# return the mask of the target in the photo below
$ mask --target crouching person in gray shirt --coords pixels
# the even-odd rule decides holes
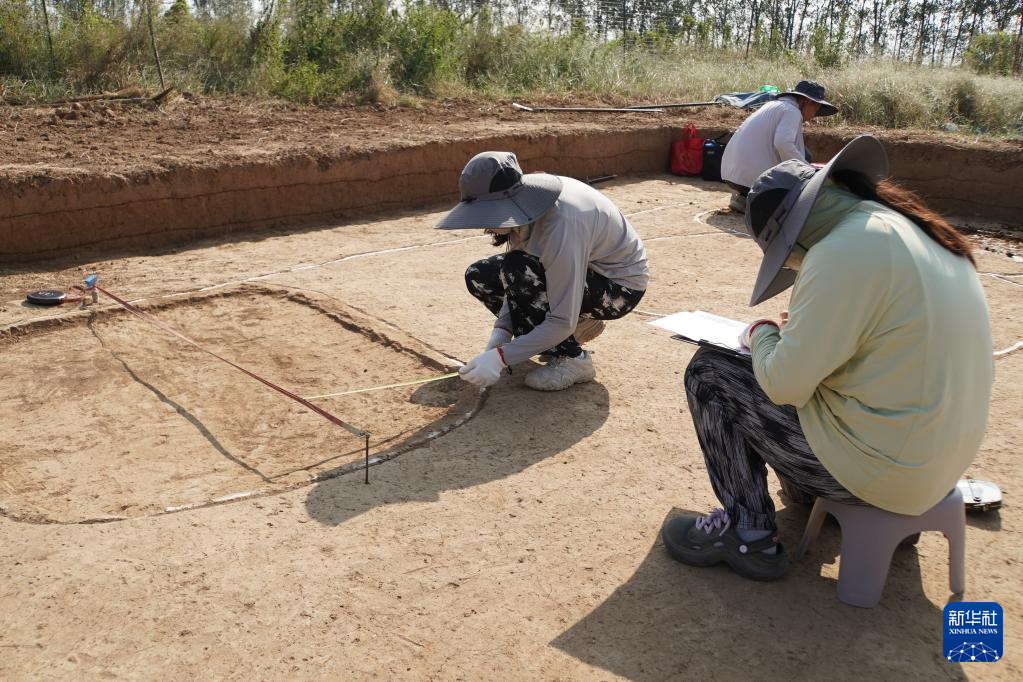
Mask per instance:
[[[527,386],[537,390],[556,391],[596,377],[591,357],[580,345],[602,333],[605,320],[618,319],[632,311],[644,295],[648,281],[647,259],[643,244],[628,221],[609,199],[588,185],[571,178],[539,173],[524,175],[514,154],[507,152],[484,152],[471,159],[460,176],[461,202],[435,226],[440,229],[484,229],[505,252],[476,262],[465,271],[467,289],[497,317],[486,349],[460,369],[462,379],[483,387],[496,383],[505,369],[540,354],[548,361],[525,377]]]
[[[786,160],[812,160],[805,147],[802,125],[814,118],[835,115],[838,111],[837,107],[826,100],[826,89],[819,82],[803,80],[794,89],[780,94],[778,99],[763,106],[743,122],[726,145],[722,158],[721,179],[734,190],[729,207],[743,214],[746,209],[746,199],[751,186],[762,173]]]

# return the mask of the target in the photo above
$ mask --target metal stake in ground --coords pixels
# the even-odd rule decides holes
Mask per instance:
[[[370,457],[369,434],[367,433],[365,437],[365,478],[364,483],[369,485],[369,475]]]

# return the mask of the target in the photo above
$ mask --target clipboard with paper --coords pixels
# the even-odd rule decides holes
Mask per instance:
[[[750,350],[739,345],[739,337],[745,328],[746,323],[703,311],[683,311],[650,322],[651,325],[662,328],[674,333],[673,337],[691,344],[708,347],[740,357],[750,358]]]

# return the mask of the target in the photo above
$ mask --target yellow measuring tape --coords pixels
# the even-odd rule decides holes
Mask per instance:
[[[424,379],[414,380],[400,383],[356,389],[347,391],[304,397],[305,400],[312,400],[349,395],[382,390],[393,389],[416,385],[430,383],[459,376],[458,372],[449,373]]]

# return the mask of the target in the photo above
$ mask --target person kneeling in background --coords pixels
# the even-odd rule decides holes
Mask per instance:
[[[548,362],[530,373],[524,382],[535,390],[556,391],[596,377],[591,357],[580,345],[602,333],[605,320],[618,319],[631,312],[644,295],[648,281],[647,258],[643,244],[629,222],[608,198],[585,183],[570,178],[541,173],[524,175],[514,154],[507,152],[483,152],[469,161],[459,178],[461,201],[435,226],[440,229],[485,229],[497,246],[506,245],[506,252],[472,263],[464,275],[469,292],[497,316],[486,349],[460,369],[462,379],[483,387],[496,383],[504,369],[542,353]]]
[[[774,505],[767,487],[767,463],[792,487],[803,495],[871,505],[897,514],[920,515],[950,492],[977,454],[986,426],[994,372],[989,313],[968,241],[912,193],[888,181],[887,155],[878,139],[864,135],[852,141],[820,172],[800,161],[787,161],[762,174],[750,191],[746,226],[764,253],[750,305],[757,305],[794,285],[787,324],[759,319],[744,330],[742,341],[751,351],[753,361],[704,348],[695,354],[684,375],[688,402],[714,492],[723,507],[705,516],[689,514],[670,519],[661,530],[667,548],[675,559],[698,567],[725,561],[746,578],[773,579],[783,575],[789,559],[778,542]]]

